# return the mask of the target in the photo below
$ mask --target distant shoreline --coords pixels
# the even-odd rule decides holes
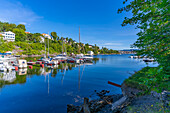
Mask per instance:
[[[44,53],[43,55],[13,55],[16,56],[20,56],[21,58],[28,57],[44,57]],[[95,56],[100,55],[125,55],[123,54],[119,54],[113,53],[111,54],[94,54]],[[54,57],[55,56],[60,54],[49,54],[49,56]],[[135,54],[133,53],[125,53],[128,54]],[[86,53],[85,55],[87,55]]]

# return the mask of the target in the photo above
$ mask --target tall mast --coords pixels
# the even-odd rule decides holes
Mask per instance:
[[[63,53],[63,41],[62,34],[61,32],[62,44],[62,55]]]
[[[79,48],[78,46],[79,50],[79,55],[80,53],[80,26],[79,29]]]
[[[46,57],[46,40],[45,42],[45,59]],[[45,38],[44,39],[45,41]]]
[[[48,39],[48,58],[49,56],[49,37]],[[49,36],[49,31],[48,34]]]

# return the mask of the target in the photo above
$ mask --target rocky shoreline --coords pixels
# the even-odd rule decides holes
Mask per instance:
[[[76,106],[72,104],[68,104],[67,107],[67,112],[70,113],[84,113],[84,111],[90,111],[86,113],[94,112],[93,113],[101,112],[101,113],[110,111],[112,105],[111,104],[115,102],[124,96],[121,94],[109,95],[105,95],[111,91],[103,90],[99,92],[97,92],[95,91],[97,96],[100,98],[93,100],[89,101],[89,100],[86,96],[84,99],[84,104],[80,105],[81,106]]]
[[[110,92],[106,90],[99,91],[101,92],[96,92],[96,93],[99,97],[99,99],[89,101],[89,99],[88,98],[84,98],[84,102],[83,104],[79,106],[75,106],[71,104],[67,105],[67,112],[70,113],[135,113],[133,112],[140,113],[145,113],[164,112],[162,113],[170,112],[170,104],[169,106],[170,100],[170,92],[166,91],[164,91],[161,93],[157,93],[153,91],[152,90],[151,94],[145,95],[136,95],[141,92],[143,91],[129,87],[125,86],[127,85],[123,83],[121,86],[122,92],[122,94],[110,95],[108,95],[106,94]]]

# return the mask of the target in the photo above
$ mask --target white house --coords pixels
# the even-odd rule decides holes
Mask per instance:
[[[88,54],[93,55],[95,53],[92,51],[88,51]]]
[[[41,39],[40,43],[44,43],[44,39],[45,41],[44,37],[40,36]]]
[[[67,38],[63,38],[63,42],[67,43],[69,42],[65,39]]]
[[[14,33],[10,31],[6,32],[4,32],[0,33],[3,37],[3,40],[10,41],[14,42],[15,40],[15,33]]]
[[[52,39],[50,35],[43,33],[42,35],[47,38],[50,39]]]
[[[92,48],[92,45],[89,45],[89,48]]]

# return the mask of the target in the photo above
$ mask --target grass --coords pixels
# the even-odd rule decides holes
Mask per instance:
[[[170,109],[165,107],[163,107],[162,103],[156,103],[153,105],[149,105],[135,106],[128,106],[127,109],[127,113],[169,113],[170,111]]]
[[[146,79],[151,80],[149,81],[151,85],[153,80],[153,83],[157,75],[155,74],[156,75],[151,75],[148,73],[153,72],[156,70],[157,70],[158,67],[145,67],[143,68],[139,71],[134,73],[134,74],[124,81],[125,84],[129,87],[135,88],[140,90],[147,91],[148,89],[148,84],[146,84]],[[163,91],[164,90],[170,91],[169,80],[165,81],[165,80],[160,79],[160,81],[155,84],[154,83],[154,87],[161,87]]]

